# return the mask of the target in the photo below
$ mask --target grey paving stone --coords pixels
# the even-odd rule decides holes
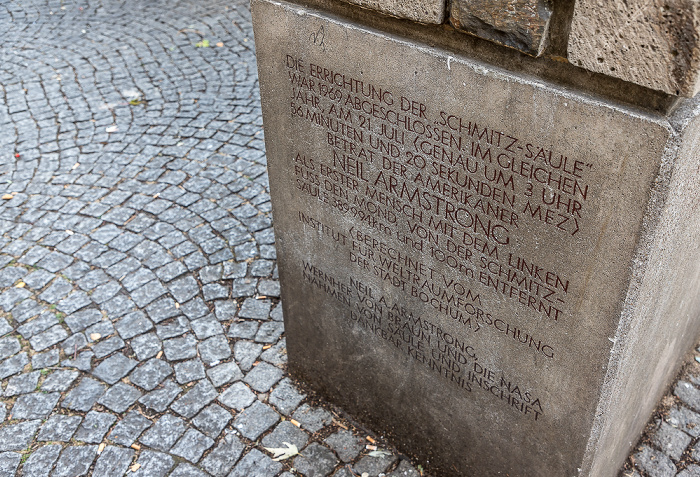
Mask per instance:
[[[226,279],[230,279],[241,278],[245,277],[247,272],[247,263],[245,262],[225,261],[227,262],[223,262],[223,273],[222,278]]]
[[[121,476],[125,474],[134,455],[135,451],[131,449],[126,449],[114,446],[106,446],[98,458],[92,473],[92,477],[106,477]]]
[[[215,309],[215,314],[216,318],[220,321],[228,321],[234,319],[235,316],[238,310],[238,305],[235,301],[229,300],[219,300],[214,303]]]
[[[191,360],[180,362],[174,365],[176,380],[179,384],[184,384],[202,379],[206,377],[204,366],[200,359],[195,358]]]
[[[232,323],[227,334],[228,337],[252,340],[257,333],[260,323],[256,321],[251,320],[249,321],[244,321]]]
[[[0,452],[24,450],[33,438],[41,423],[41,420],[31,420],[13,424],[0,428]]]
[[[40,374],[39,370],[25,374],[23,374],[10,378],[4,393],[4,397],[9,397],[28,393],[34,391],[37,387]]]
[[[132,477],[164,477],[175,464],[173,458],[166,454],[148,450],[143,450],[140,455],[136,463],[141,466],[136,471],[129,474]]]
[[[245,447],[245,446],[233,433],[227,433],[224,437],[214,449],[202,460],[200,464],[202,468],[215,477],[225,477],[233,466],[238,460]]]
[[[205,301],[209,301],[228,298],[229,294],[229,287],[216,283],[205,284],[202,290]]]
[[[77,386],[68,393],[62,402],[61,406],[68,409],[85,412],[89,411],[96,402],[105,392],[107,387],[98,381],[84,376]]]
[[[69,314],[76,312],[86,307],[92,303],[92,302],[88,295],[82,291],[78,291],[72,293],[58,303],[57,308],[60,311],[64,313]]]
[[[69,294],[73,290],[72,284],[63,278],[59,277],[43,292],[39,296],[40,299],[50,304],[54,304]],[[48,271],[55,272],[59,270],[50,270]],[[2,299],[0,295],[0,300]]]
[[[650,475],[650,477],[673,477],[676,473],[676,467],[670,458],[660,451],[657,450],[643,444],[640,451],[634,454],[635,460],[635,464],[642,470]]]
[[[204,407],[217,398],[218,393],[211,383],[207,379],[203,379],[198,383],[189,391],[170,406],[172,410],[186,418],[190,418],[197,414]]]
[[[166,452],[173,446],[186,429],[186,424],[182,419],[169,414],[165,414],[151,427],[142,435],[139,441],[143,444],[154,449]]]
[[[283,366],[287,364],[287,359],[286,340],[282,339],[277,344],[266,350],[260,355],[260,358],[274,365],[279,366]]]
[[[39,392],[29,394],[25,394],[18,397],[12,409],[12,416],[16,419],[44,419],[49,415],[56,405],[60,397],[60,393],[52,393],[46,394]]]
[[[37,315],[42,312],[44,308],[35,301],[30,299],[24,301],[14,308],[12,312],[12,317],[17,321],[21,323]],[[50,276],[53,278],[53,275]]]
[[[182,335],[190,331],[190,327],[189,320],[183,316],[179,316],[167,322],[168,323],[163,323],[156,326],[156,333],[159,339],[163,340]]]
[[[62,449],[60,445],[57,444],[53,445],[46,445],[33,451],[22,467],[22,473],[23,477],[47,477],[52,469],[54,464],[57,460]]]
[[[404,458],[402,458],[399,464],[396,469],[387,475],[387,477],[421,477],[423,474],[417,470],[411,465],[409,461]]]
[[[71,416],[59,414],[55,414],[48,419],[41,428],[37,437],[37,441],[51,441],[66,442],[71,439],[83,419],[81,416]]]
[[[47,376],[41,386],[42,391],[47,392],[62,392],[68,389],[80,374],[76,371],[68,370],[56,370]]]
[[[362,439],[356,436],[348,430],[341,429],[337,432],[329,436],[325,439],[325,443],[329,445],[333,449],[343,462],[349,462],[355,459],[364,448],[364,443]]]
[[[35,290],[39,290],[42,288],[54,278],[54,274],[48,272],[44,270],[36,270],[25,276],[23,281],[31,288]]]
[[[4,311],[12,311],[15,306],[22,301],[31,296],[31,292],[23,288],[11,288],[0,294],[0,307]]]
[[[229,477],[267,477],[278,474],[282,468],[282,464],[274,461],[270,458],[256,449],[253,449],[242,458],[229,475]]]
[[[181,457],[193,463],[197,463],[201,458],[204,452],[214,445],[214,440],[200,432],[194,429],[190,428],[185,433],[170,451],[171,454]]]
[[[247,298],[243,303],[239,312],[238,316],[242,318],[258,319],[265,320],[268,318],[272,304],[271,300],[263,300],[252,298]]]
[[[143,361],[157,355],[162,348],[162,343],[155,333],[151,332],[132,338],[129,343],[140,361]]]
[[[209,309],[204,301],[200,298],[196,297],[183,304],[180,308],[181,312],[185,314],[190,320],[195,320],[204,316],[210,313]]]
[[[137,411],[130,411],[115,425],[108,437],[114,443],[124,446],[130,447],[143,431],[147,429],[152,425],[151,421]]]
[[[266,362],[260,362],[247,374],[244,380],[250,387],[256,391],[264,393],[269,392],[271,387],[283,377],[283,371],[276,367]]]
[[[56,365],[59,361],[59,353],[57,349],[53,349],[45,352],[35,354],[32,358],[32,369],[41,369]]]
[[[5,318],[0,318],[0,336],[6,335],[7,334],[11,332],[14,328],[9,324]]]
[[[307,404],[304,404],[295,411],[292,416],[295,419],[306,429],[313,433],[317,432],[322,429],[327,425],[331,424],[333,418],[331,413],[321,408],[314,408]]]
[[[117,413],[121,413],[125,411],[141,397],[142,393],[134,387],[123,382],[119,382],[110,388],[97,402],[110,410]]]
[[[116,420],[115,416],[109,413],[103,412],[91,411],[88,412],[74,437],[76,440],[88,443],[100,443],[109,430],[112,425]]]
[[[158,298],[167,293],[167,291],[158,280],[154,280],[146,284],[131,292],[131,299],[140,307],[144,307],[156,300]]]
[[[222,393],[218,397],[218,401],[230,408],[239,411],[244,409],[252,404],[256,400],[256,396],[243,382],[236,382],[230,386]]]
[[[207,473],[190,464],[182,462],[184,463],[180,463],[170,475],[170,477],[210,477]]]
[[[93,375],[101,379],[109,384],[114,384],[129,373],[138,363],[138,362],[127,357],[121,353],[117,353],[102,361],[93,371]]]
[[[197,341],[194,336],[189,334],[182,337],[174,338],[164,341],[163,346],[164,354],[168,360],[181,360],[194,358],[197,354]]]
[[[178,315],[182,313],[180,311],[176,306],[176,302],[172,299],[167,297],[156,301],[148,306],[147,309],[148,316],[156,323],[160,323],[160,322]]]
[[[669,424],[662,421],[660,426],[654,434],[652,438],[652,443],[660,449],[675,461],[678,461],[681,457],[685,450],[692,440],[690,436],[680,430],[673,427]]]
[[[84,349],[87,345],[88,341],[83,333],[75,333],[63,341],[60,346],[61,350],[68,356],[74,356],[77,351]]]
[[[249,371],[260,354],[262,350],[263,346],[262,344],[249,341],[239,340],[234,345],[234,354],[236,361],[241,369],[244,371]]]
[[[140,311],[136,311],[126,315],[116,323],[115,327],[120,336],[125,340],[150,331],[154,326],[152,322],[148,319],[144,313]]]
[[[216,404],[212,404],[204,409],[192,420],[192,424],[209,437],[213,439],[216,439],[232,418],[231,413],[220,406]]]
[[[318,443],[314,442],[304,449],[303,454],[296,457],[293,462],[297,471],[307,477],[326,477],[334,470],[338,462],[333,452],[326,447]]]
[[[232,283],[232,288],[231,293],[232,297],[236,298],[245,297],[251,297],[256,294],[257,284],[257,280],[253,279],[245,278],[238,279],[234,279]]]
[[[10,336],[0,339],[0,359],[4,359],[8,357],[13,355],[21,350],[21,346],[19,340],[15,337]]]
[[[102,320],[102,315],[97,309],[90,309],[71,314],[65,317],[65,322],[74,334],[75,333],[81,331],[90,326]]]
[[[58,324],[45,331],[34,336],[29,340],[32,347],[35,351],[42,351],[62,341],[68,337],[68,333]]]
[[[154,390],[140,398],[139,402],[145,406],[158,412],[163,412],[180,393],[182,391],[180,387],[171,380],[166,380],[159,388]]]
[[[268,401],[273,405],[283,414],[288,416],[293,413],[306,396],[304,393],[300,393],[289,378],[284,378],[274,389],[271,393]]]
[[[211,314],[193,321],[189,324],[199,340],[203,340],[212,336],[219,334],[223,335],[224,331],[222,326],[214,316]]]
[[[227,339],[222,335],[215,335],[198,344],[198,348],[201,359],[210,366],[227,359],[232,355],[231,349]]]
[[[171,282],[168,286],[170,292],[177,302],[183,303],[192,298],[199,293],[199,286],[193,276],[187,276]],[[2,297],[0,294],[0,307],[2,304]]]
[[[700,477],[700,466],[694,464],[690,464],[690,465],[676,475],[676,477]]]
[[[122,339],[117,336],[113,336],[97,343],[92,347],[93,352],[96,358],[100,359],[116,351],[125,347],[125,343]]]
[[[54,313],[46,311],[35,318],[26,322],[17,328],[17,331],[23,338],[28,339],[42,332],[59,323],[59,322]]]
[[[207,376],[215,387],[219,387],[242,378],[243,374],[234,360],[230,362],[221,364],[207,370]]]
[[[286,420],[279,423],[272,432],[266,435],[262,440],[262,445],[269,448],[282,448],[286,447],[285,442],[295,445],[299,449],[303,449],[306,445],[309,439],[309,435],[305,432],[287,420]]]
[[[172,367],[165,361],[158,359],[151,359],[137,368],[131,373],[130,378],[131,382],[144,389],[150,391],[154,389],[162,382],[173,373]]]
[[[269,429],[279,421],[279,415],[273,409],[259,401],[254,402],[235,418],[233,425],[244,437],[255,441],[261,434]]]
[[[82,371],[90,371],[92,368],[92,359],[94,358],[94,354],[91,350],[89,351],[84,351],[78,354],[76,359],[68,359],[61,362],[61,365],[65,367],[74,367]]]
[[[255,337],[255,341],[260,343],[274,343],[277,341],[284,331],[284,324],[280,322],[272,321],[268,322],[262,323]]]
[[[174,261],[157,269],[155,272],[158,278],[166,282],[169,282],[174,279],[179,277],[190,270],[182,263],[178,261]],[[178,287],[176,291],[186,297],[187,288],[185,284],[182,284],[182,288]]]
[[[262,296],[276,297],[280,297],[280,284],[278,280],[261,280],[258,284],[258,291]]]

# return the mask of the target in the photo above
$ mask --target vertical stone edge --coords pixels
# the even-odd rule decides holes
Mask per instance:
[[[669,384],[669,369],[679,369],[684,355],[693,345],[700,330],[700,299],[696,292],[700,284],[700,272],[696,265],[700,260],[700,247],[688,251],[686,243],[700,243],[700,192],[692,185],[700,182],[700,169],[698,165],[700,154],[700,110],[696,109],[676,130],[669,125],[669,136],[654,187],[650,195],[642,232],[632,266],[632,277],[616,333],[596,415],[584,458],[581,476],[614,476],[636,443],[653,410]],[[622,435],[615,425],[621,420],[631,424]],[[640,393],[639,384],[644,383],[645,389]],[[700,101],[691,100],[697,106]]]

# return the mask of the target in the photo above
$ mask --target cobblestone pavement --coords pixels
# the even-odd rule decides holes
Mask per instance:
[[[286,359],[251,26],[246,0],[150,0],[9,1],[0,4],[0,254],[0,475],[47,476],[202,476],[257,477],[286,476],[419,476],[420,469],[329,407],[318,404],[286,376]],[[634,460],[647,476],[700,475],[693,463],[700,453],[700,373],[686,375],[657,413],[663,419],[657,431],[654,424]],[[266,448],[280,448],[294,444],[302,453],[277,462]]]

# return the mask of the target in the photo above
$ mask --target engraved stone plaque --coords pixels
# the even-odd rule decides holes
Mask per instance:
[[[282,2],[252,0],[290,370],[333,401],[447,475],[512,476],[586,476],[606,422],[607,384],[617,376],[612,366],[632,278],[631,267],[644,226],[643,221],[672,130],[663,120],[559,89],[454,55],[347,23],[334,17]]]

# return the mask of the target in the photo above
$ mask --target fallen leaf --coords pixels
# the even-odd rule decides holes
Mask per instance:
[[[99,333],[91,333],[90,335],[90,339],[94,341],[96,341],[100,339],[101,338],[101,334]]]
[[[299,454],[297,446],[284,441],[283,443],[287,448],[263,448],[274,455],[273,461],[279,461],[284,460]]]
[[[26,283],[22,281],[21,281],[16,284],[17,289],[18,288],[24,288],[26,285]]]
[[[210,45],[210,44],[209,40],[205,39],[204,39],[194,45],[197,47],[209,47]]]
[[[141,464],[136,463],[132,465],[130,469],[132,472],[136,472],[141,466]]]
[[[223,47],[224,45],[224,43],[223,42],[220,42],[216,43],[216,46],[219,47]]]
[[[97,454],[101,454],[102,452],[106,446],[106,444],[105,443],[101,443],[98,448]]]
[[[14,197],[10,194],[4,194],[2,197],[3,200],[9,200],[13,198]]]

